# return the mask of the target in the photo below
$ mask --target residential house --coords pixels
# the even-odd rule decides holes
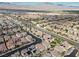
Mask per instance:
[[[46,50],[51,47],[49,41],[47,40],[43,40],[42,45],[44,46],[45,50]]]
[[[48,41],[52,39],[51,35],[49,34],[45,34],[47,33],[43,34],[43,38],[44,40],[48,40]]]
[[[12,38],[8,35],[4,35],[5,42],[6,41],[10,39]]]
[[[20,57],[20,54],[18,50],[17,52],[16,52],[12,54],[11,53],[11,57]]]
[[[57,50],[53,49],[50,51],[50,53],[52,56],[53,57],[61,57],[61,55]]]
[[[23,36],[21,33],[16,33],[16,37],[20,37],[19,38]]]
[[[10,49],[14,48],[15,46],[15,45],[12,40],[13,39],[9,39],[7,43],[6,41],[7,48]]]
[[[40,42],[40,44],[36,44],[35,46],[38,51],[42,51],[46,49],[45,48]]]
[[[15,35],[11,36],[14,37],[12,39],[14,44],[17,45],[22,45],[21,38],[15,36]]]
[[[21,32],[21,34],[25,37],[27,34],[27,32]]]
[[[28,35],[25,37],[27,41],[31,42],[33,40],[32,36]]]
[[[41,56],[43,57],[51,57],[53,56],[49,53],[46,53]]]
[[[38,37],[42,37],[42,33],[43,35],[42,31],[37,30],[39,31],[35,32],[35,33]]]
[[[73,46],[66,41],[65,41],[60,45],[62,46],[67,50]]]
[[[59,52],[60,53],[64,52],[65,51],[67,50],[63,47],[59,45],[57,46],[55,46],[54,49],[55,50]]]
[[[7,49],[4,43],[0,44],[0,52],[5,52]]]
[[[29,56],[30,52],[26,49],[22,49],[24,50],[21,50],[21,54],[24,58],[25,57]]]
[[[3,38],[4,37],[0,36],[0,42],[4,42]]]
[[[27,43],[28,42],[26,38],[24,37],[22,37],[21,40],[22,43]]]

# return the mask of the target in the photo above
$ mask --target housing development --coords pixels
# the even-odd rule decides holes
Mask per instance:
[[[45,11],[46,12],[36,11],[31,11],[25,12],[24,10],[20,10],[16,11],[15,9],[13,12],[13,9],[7,10],[8,9],[2,9],[0,15],[0,57],[79,57],[79,14],[75,14],[65,13],[65,12],[63,13],[59,12],[58,14],[56,11],[56,13]],[[17,11],[21,11],[19,12]],[[5,11],[6,10],[6,13]]]

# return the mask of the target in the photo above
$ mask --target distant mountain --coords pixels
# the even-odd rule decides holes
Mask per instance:
[[[8,2],[0,2],[0,6],[14,6],[16,4],[12,4]]]

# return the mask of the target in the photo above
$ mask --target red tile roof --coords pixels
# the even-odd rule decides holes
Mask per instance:
[[[7,48],[10,49],[15,47],[14,43],[13,42],[11,38],[7,43],[6,41]]]

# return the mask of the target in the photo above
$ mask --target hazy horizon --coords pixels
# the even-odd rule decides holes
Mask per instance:
[[[58,6],[71,7],[79,8],[79,2],[0,2],[0,6],[44,6],[48,5],[53,6]]]

